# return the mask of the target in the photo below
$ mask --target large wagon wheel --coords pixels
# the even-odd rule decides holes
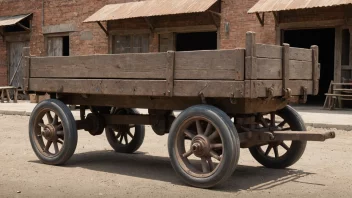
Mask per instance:
[[[249,149],[253,157],[261,164],[266,167],[271,168],[280,169],[288,167],[296,163],[300,159],[304,152],[306,147],[306,141],[279,141],[260,146],[256,146]],[[278,131],[306,131],[305,125],[302,119],[298,113],[290,106],[286,106],[285,108],[273,113],[270,119],[266,119],[268,125],[272,124],[276,124],[275,117],[279,117],[283,120],[277,125]]]
[[[77,144],[77,132],[75,120],[69,108],[65,104],[58,100],[49,99],[41,102],[36,106],[32,113],[30,117],[29,126],[29,136],[32,147],[35,153],[40,160],[45,164],[58,165],[64,164],[73,154],[76,148]]]
[[[206,105],[197,105],[187,109],[180,114],[173,123],[171,127],[168,142],[168,148],[172,166],[178,175],[188,184],[196,187],[207,188],[212,187],[224,181],[231,176],[237,165],[239,157],[240,144],[237,132],[229,117],[224,112],[217,108]]]
[[[107,126],[105,129],[107,139],[112,148],[117,152],[122,153],[133,153],[139,149],[142,144],[144,140],[145,134],[145,126],[141,125],[138,125],[133,124],[129,125],[119,125]],[[112,108],[110,113],[112,114],[119,115],[136,115],[140,114],[137,110],[133,109],[122,109]]]

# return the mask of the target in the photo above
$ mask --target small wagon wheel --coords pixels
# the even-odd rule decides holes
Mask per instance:
[[[30,117],[29,128],[29,136],[32,147],[35,153],[40,160],[45,164],[58,165],[64,164],[73,154],[76,148],[77,142],[77,132],[75,120],[69,108],[64,104],[58,100],[49,99],[41,102],[36,106],[32,113]]]
[[[296,163],[300,159],[304,152],[306,147],[306,141],[280,141],[274,142],[264,145],[258,146],[253,147],[249,149],[253,157],[261,164],[266,167],[279,169],[288,167]],[[267,122],[267,124],[276,127],[278,131],[306,131],[305,125],[302,119],[298,113],[290,106],[286,106],[285,108],[271,114],[270,119],[265,119]],[[274,117],[280,117],[281,121],[277,123]]]
[[[229,117],[222,111],[214,107],[206,105],[198,105],[189,108],[182,112],[175,120],[171,127],[168,142],[168,149],[172,165],[177,174],[187,183],[196,187],[207,188],[212,187],[224,181],[231,176],[238,162],[240,145],[237,132]]]
[[[142,144],[144,140],[145,134],[145,127],[142,125],[129,124],[131,125],[117,125],[107,126],[105,129],[107,139],[112,148],[117,152],[124,153],[133,153],[139,149]],[[136,115],[140,114],[137,110],[133,109],[122,109],[112,108],[110,113],[116,115]]]

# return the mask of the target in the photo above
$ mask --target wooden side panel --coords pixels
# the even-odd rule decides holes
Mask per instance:
[[[282,60],[280,59],[259,58],[257,58],[257,59],[257,67],[258,79],[281,79],[282,77]]]
[[[191,97],[189,96],[199,97],[200,93],[202,93],[206,97],[229,97],[244,98],[244,81],[237,82],[235,81],[216,81],[210,80],[212,81],[202,80],[198,81],[182,80],[176,80],[175,83],[174,92],[174,96],[178,96]]]
[[[312,61],[312,50],[310,49],[297,48],[291,47],[289,51],[290,51],[289,55],[289,59],[291,60],[306,61]]]
[[[256,54],[258,58],[265,58],[278,59],[282,59],[282,46],[274,45],[260,44],[256,44]]]
[[[175,59],[175,79],[210,79],[217,80],[215,79],[232,80],[244,80],[244,57],[245,49],[236,49],[234,50],[228,50],[206,51],[182,52],[176,52]]]
[[[258,80],[256,81],[252,81],[252,92],[258,97],[267,97],[267,88],[273,88],[274,92],[274,96],[282,96],[282,80]],[[292,94],[293,96],[297,95],[301,95],[301,90],[302,86],[307,88],[307,94],[312,94],[313,92],[313,85],[312,81],[306,80],[289,80],[287,88],[291,88]]]
[[[40,78],[31,78],[29,83],[31,91],[44,92],[68,93],[85,94],[112,95],[125,95],[148,96],[165,96],[165,90],[166,80],[113,80],[73,79],[62,79]]]
[[[289,75],[291,80],[298,79],[304,79],[309,80],[307,79],[312,79],[313,70],[312,69],[312,62],[302,61],[291,60],[289,61],[290,65],[289,70]]]
[[[74,79],[61,79],[39,78],[30,78],[30,91],[44,92],[67,93],[83,94],[106,95],[137,96],[166,96],[165,90],[166,80],[112,80]],[[174,91],[173,96],[198,97],[200,93],[203,93],[205,97],[231,97],[244,98],[244,82],[231,81],[193,80],[176,80],[174,83]]]
[[[30,73],[32,78],[39,78],[43,77],[52,78],[119,78],[123,79],[130,78],[140,78],[161,79],[165,79],[165,74],[167,62],[167,58],[166,53],[154,53],[149,54],[130,54],[108,55],[79,56],[65,57],[31,57],[31,69]]]

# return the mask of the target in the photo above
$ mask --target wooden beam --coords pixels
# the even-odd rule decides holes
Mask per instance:
[[[331,20],[313,21],[296,22],[284,23],[279,23],[279,27],[286,30],[289,29],[305,29],[314,28],[333,27],[342,26],[346,24],[346,21],[342,19],[339,19],[335,20]]]
[[[155,29],[151,21],[148,17],[144,17],[145,20],[149,27],[152,33],[153,31],[154,33],[154,29]]]
[[[220,26],[221,25],[217,22],[217,18],[216,18],[214,13],[210,12],[209,12],[213,22],[216,27],[219,28]]]
[[[283,53],[282,64],[282,81],[283,79],[282,84],[283,92],[286,91],[287,88],[289,88],[288,86],[290,78],[290,45],[285,43],[283,45],[283,50],[282,55]]]
[[[318,94],[319,90],[319,78],[320,74],[319,61],[319,50],[318,46],[315,45],[311,47],[312,51],[312,70],[313,88],[313,94],[316,95]]]
[[[102,25],[100,21],[97,22],[100,27],[105,33],[108,37],[109,35],[109,34],[106,28]]]
[[[275,22],[276,27],[279,23],[279,19],[278,12],[273,12],[273,14],[275,21]]]
[[[261,17],[259,13],[256,13],[256,15],[262,27],[263,25],[264,27],[265,17],[265,12],[264,14],[263,12]]]
[[[222,17],[221,13],[216,12],[209,10],[207,11],[219,17]]]
[[[352,26],[349,27],[350,38],[350,42],[349,53],[350,51],[349,56],[349,66],[352,68]],[[351,78],[352,76],[352,70],[351,71]]]
[[[29,32],[31,31],[31,29],[23,25],[19,22],[18,21],[17,25]]]
[[[335,43],[334,60],[334,82],[341,82],[341,72],[342,62],[341,58],[342,42],[342,27],[336,27],[335,30]]]

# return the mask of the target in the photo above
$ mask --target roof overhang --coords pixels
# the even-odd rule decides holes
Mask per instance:
[[[15,25],[19,23],[23,20],[27,18],[32,16],[32,14],[22,14],[24,15],[8,16],[0,16],[0,27]]]
[[[348,5],[352,4],[352,0],[261,0],[253,6],[248,12],[249,14],[256,13],[274,12],[283,11],[295,10],[306,9],[316,8],[329,7],[337,6]]]
[[[218,0],[146,0],[148,1],[133,2],[127,3],[106,5],[98,11],[84,21],[85,23],[96,22],[101,22],[106,21],[127,19],[136,18],[143,18],[157,16],[172,15],[192,13],[196,13],[205,12],[209,10]]]

